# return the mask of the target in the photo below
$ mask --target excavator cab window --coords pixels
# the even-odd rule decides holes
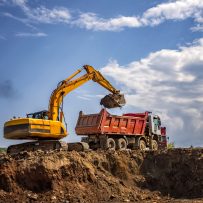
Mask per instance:
[[[27,114],[27,118],[39,119],[43,119],[48,120],[48,112],[46,111],[41,111],[39,112]]]
[[[27,114],[27,118],[33,118],[34,116],[34,114]]]

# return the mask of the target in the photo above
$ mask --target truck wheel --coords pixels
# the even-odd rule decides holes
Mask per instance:
[[[156,140],[152,140],[152,150],[158,150],[158,144]]]
[[[127,148],[127,143],[125,139],[121,138],[120,137],[117,141],[116,139],[116,148],[119,150],[123,150]]]
[[[116,145],[114,139],[110,138],[108,138],[107,141],[106,146],[107,144],[107,149],[114,149],[115,151]]]
[[[145,150],[146,148],[146,144],[144,140],[140,140],[139,143],[139,149],[141,150]]]

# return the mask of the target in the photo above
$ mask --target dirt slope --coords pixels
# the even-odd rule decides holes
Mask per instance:
[[[0,155],[0,202],[91,202],[160,202],[203,202],[203,149],[176,149],[168,151],[149,152],[135,151],[109,151],[71,152],[57,151],[45,153],[39,151],[32,153],[22,153],[13,157],[3,154]]]

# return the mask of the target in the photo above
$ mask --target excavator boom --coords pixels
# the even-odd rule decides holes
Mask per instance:
[[[60,82],[57,87],[52,93],[50,98],[49,107],[49,112],[50,114],[49,119],[52,120],[60,120],[59,110],[64,97],[70,92],[87,82],[87,81],[92,80],[96,82],[105,88],[113,94],[104,100],[101,100],[101,105],[102,105],[107,108],[111,108],[120,107],[124,105],[125,103],[124,95],[120,94],[120,91],[113,87],[108,80],[105,79],[99,71],[95,70],[92,66],[86,65],[84,65],[83,68],[78,70],[73,74],[66,79]],[[78,78],[74,79],[83,69],[86,71],[86,74]]]

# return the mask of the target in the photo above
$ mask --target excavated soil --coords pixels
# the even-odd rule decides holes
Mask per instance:
[[[38,151],[30,153],[24,152],[14,156],[10,156],[5,154],[0,154],[0,202],[62,202],[66,203],[73,202],[90,202],[94,203],[99,202],[190,202],[203,202],[203,149],[174,149],[166,151],[149,151],[145,152],[141,151],[100,151],[78,152],[55,151],[47,152]]]

